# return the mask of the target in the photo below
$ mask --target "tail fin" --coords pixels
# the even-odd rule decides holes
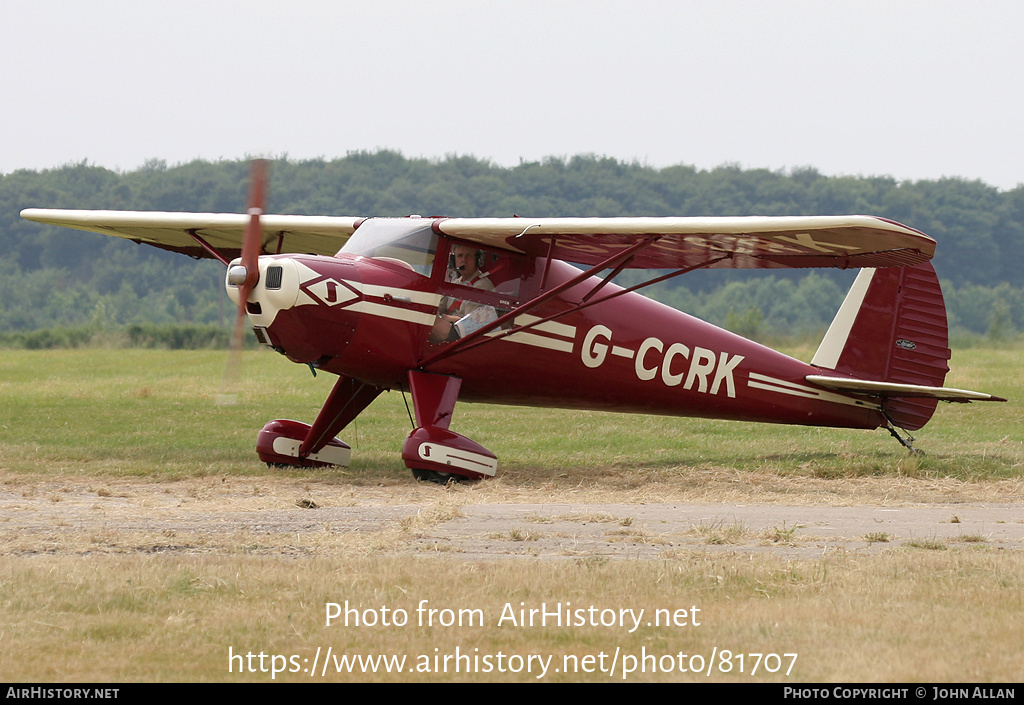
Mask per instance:
[[[864,269],[860,273],[812,360],[813,365],[862,380],[940,388],[948,371],[949,349],[945,306],[937,277],[930,263],[898,268]],[[938,398],[885,396],[882,408],[894,424],[908,430],[920,429],[932,417]]]

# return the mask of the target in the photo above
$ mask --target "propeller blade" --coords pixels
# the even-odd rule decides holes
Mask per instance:
[[[258,280],[258,257],[260,248],[262,231],[260,225],[260,218],[264,212],[267,191],[268,163],[266,159],[255,159],[252,163],[248,214],[250,218],[243,242],[242,256],[242,265],[247,269],[247,277],[244,285],[250,293],[252,288]]]
[[[251,165],[251,178],[247,213],[249,220],[243,240],[241,254],[241,263],[231,268],[228,275],[239,287],[239,304],[232,334],[228,365],[226,373],[226,385],[229,389],[234,388],[239,373],[242,348],[244,344],[246,307],[248,299],[259,278],[258,260],[261,248],[262,232],[260,220],[265,208],[268,186],[269,161],[262,159],[254,159]],[[219,403],[234,403],[234,394],[231,393],[218,397]]]

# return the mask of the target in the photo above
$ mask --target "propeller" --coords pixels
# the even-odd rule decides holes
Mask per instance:
[[[234,390],[239,376],[242,349],[244,343],[246,308],[248,299],[259,278],[258,259],[261,247],[262,233],[260,219],[264,212],[268,188],[269,161],[264,159],[254,159],[251,165],[251,175],[247,214],[249,218],[242,244],[240,263],[230,267],[227,276],[229,283],[239,287],[238,309],[232,333],[228,363],[225,375],[226,389]],[[218,396],[218,404],[233,404],[237,399],[236,393],[230,392]]]

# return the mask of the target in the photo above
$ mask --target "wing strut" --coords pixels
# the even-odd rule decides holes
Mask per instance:
[[[202,237],[198,235],[195,229],[187,229],[185,232],[194,240],[198,243],[203,250],[219,261],[226,267],[230,266],[230,261],[217,250],[208,243]]]
[[[630,257],[622,261],[607,274],[602,281],[589,292],[582,297],[581,302],[587,302],[633,261],[634,257]]]
[[[676,270],[656,278],[613,293],[595,301],[587,300],[598,290],[604,286],[605,282],[598,284],[584,299],[581,303],[572,308],[564,310],[513,328],[504,330],[497,334],[474,342],[458,352],[462,352],[496,340],[530,329],[539,325],[562,317],[572,312],[576,312],[597,304],[603,303],[617,297],[694,270],[710,266],[723,259],[727,259],[729,255],[713,259],[701,264]],[[532,308],[532,301],[517,310],[516,313],[522,315]]]
[[[636,291],[640,289],[698,269],[709,267],[722,260],[731,258],[731,252],[692,266],[686,267],[672,271],[666,274],[621,290],[593,302],[586,302],[590,297],[607,282],[603,282],[599,285],[582,300],[587,303],[570,310],[579,310],[595,304],[604,302],[622,295]],[[557,314],[558,316],[563,315],[569,311]],[[558,317],[553,315],[551,318]]]
[[[615,292],[597,300],[591,300],[592,296],[605,285],[613,276],[607,277],[584,296],[580,304],[573,307],[500,332],[494,336],[483,337],[504,323],[528,312],[554,295],[574,286],[582,279],[610,265],[614,258],[610,258],[553,290],[539,296],[502,316],[436,353],[420,363],[420,369],[424,369],[428,365],[452,355],[470,350],[484,344],[505,338],[574,312],[608,301],[617,297],[695,270],[708,267],[722,260],[731,258],[731,252],[696,265],[675,270],[655,278]],[[632,254],[623,261],[632,259]]]
[[[653,235],[621,252],[609,257],[573,278],[527,302],[468,335],[452,343],[420,362],[419,369],[426,369],[429,365],[458,353],[464,352],[479,346],[526,330],[576,311],[589,307],[694,270],[708,267],[718,262],[732,257],[732,253],[725,253],[720,256],[692,266],[681,268],[631,287],[620,290],[596,300],[591,299],[601,289],[635,257],[636,253],[656,242],[661,236]],[[533,309],[553,297],[574,286],[604,269],[613,267],[612,272],[583,297],[581,303],[572,308],[502,331],[496,335],[485,337],[489,333]]]
[[[649,236],[620,252],[612,255],[589,269],[548,291],[542,293],[522,306],[507,313],[438,351],[420,362],[419,369],[424,369],[434,363],[482,343],[481,338],[486,334],[521,315],[606,268],[611,267],[628,260],[637,252],[654,244],[662,236]]]

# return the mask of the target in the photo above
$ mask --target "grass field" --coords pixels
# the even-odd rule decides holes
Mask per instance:
[[[625,680],[824,682],[828,681],[1016,681],[1023,647],[1024,556],[971,535],[956,543],[921,538],[910,543],[864,529],[877,553],[831,552],[813,560],[789,560],[767,553],[673,551],[654,559],[613,560],[584,553],[553,561],[500,551],[484,559],[410,550],[418,530],[452,519],[468,504],[531,502],[583,503],[716,502],[799,504],[1018,502],[1024,485],[1024,437],[1020,425],[1024,385],[1024,351],[1014,348],[958,350],[946,385],[981,390],[1010,398],[1009,404],[942,405],[932,423],[915,435],[926,456],[910,456],[884,433],[459,404],[452,427],[497,453],[501,469],[498,479],[461,489],[414,485],[398,454],[410,424],[400,393],[385,394],[342,435],[355,448],[351,469],[270,471],[253,456],[255,434],[269,418],[313,419],[333,381],[263,351],[246,353],[238,405],[217,406],[225,362],[223,353],[143,350],[7,351],[0,353],[0,476],[5,503],[0,519],[0,681],[441,680],[535,680],[549,657],[542,680],[623,680],[623,667],[636,667]],[[227,536],[215,526],[184,533],[116,535],[102,526],[109,498],[144,516],[162,495],[216,501],[219,489],[245,486],[259,511],[277,511],[277,487],[310,488],[340,507],[400,503],[416,508],[411,517],[371,531],[312,531],[270,535],[257,525]],[[523,627],[499,620],[505,609],[540,608],[542,603],[612,611],[645,609],[645,622],[635,629],[597,624]],[[96,497],[92,523],[79,525],[72,514],[31,536],[13,530],[34,501],[61,508],[79,487]],[[405,626],[325,624],[326,606],[347,601],[365,618],[382,619],[382,607],[407,612]],[[402,673],[337,672],[341,653],[407,655]],[[645,624],[656,608],[668,615],[697,606],[685,624]],[[437,671],[457,650],[483,673]],[[430,626],[417,623],[420,600],[439,610]],[[529,545],[526,532],[494,543]],[[638,536],[625,518],[611,530]],[[462,611],[463,626],[441,624]],[[579,521],[607,521],[591,514]]]
[[[313,419],[333,383],[333,375],[310,376],[308,370],[263,351],[247,353],[238,405],[218,406],[215,401],[223,386],[224,353],[215,351],[81,350],[73,351],[3,351],[0,366],[0,396],[3,400],[2,467],[6,472],[36,474],[70,472],[172,478],[225,473],[267,474],[252,453],[256,432],[271,418]],[[1019,477],[1022,452],[1020,391],[1024,389],[1024,350],[974,350],[957,353],[946,385],[983,390],[1012,399],[1009,404],[941,405],[932,422],[918,434],[925,458],[911,458],[884,432],[864,432],[604,413],[459,404],[452,427],[496,452],[506,475],[526,480],[573,471],[596,477],[608,471],[649,475],[712,467],[769,471],[788,476],[842,477],[920,475],[986,480]],[[411,427],[401,393],[385,393],[342,435],[356,449],[348,477],[406,477],[398,452]]]

